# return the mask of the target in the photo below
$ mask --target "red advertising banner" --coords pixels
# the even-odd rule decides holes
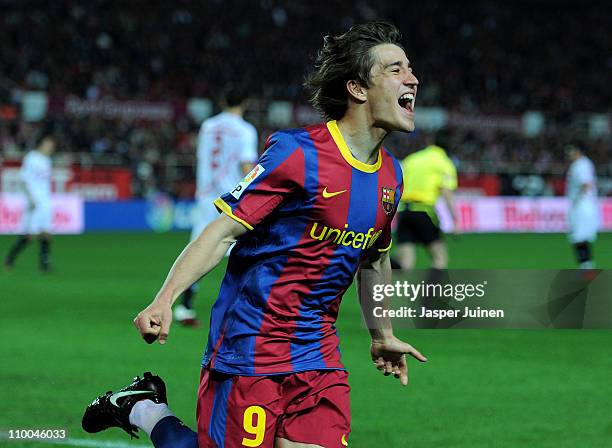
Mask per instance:
[[[552,197],[529,198],[521,197],[481,197],[459,199],[456,203],[456,210],[462,232],[534,232],[538,233],[563,232],[568,231],[568,222],[569,202],[568,198]],[[608,232],[612,231],[612,198],[600,198],[599,203],[599,231]],[[447,231],[452,230],[452,222],[444,204],[438,204],[437,209],[440,216],[442,228]]]
[[[129,169],[121,168],[98,168],[92,169],[72,168],[72,176],[66,184],[66,191],[78,193],[86,200],[97,201],[122,200],[131,198],[131,186],[132,174]]]
[[[82,233],[84,229],[84,206],[82,198],[78,195],[74,194],[54,194],[51,199],[52,207],[52,233],[57,234],[75,234]],[[23,233],[24,215],[27,206],[27,202],[25,196],[21,194],[3,193],[0,196],[0,234],[18,234]]]

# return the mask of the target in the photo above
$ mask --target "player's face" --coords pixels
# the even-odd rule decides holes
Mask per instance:
[[[568,157],[569,161],[574,161],[581,157],[581,152],[574,148],[571,148],[566,151],[567,159]]]
[[[371,49],[375,62],[370,72],[370,85],[367,91],[367,101],[374,126],[382,128],[389,132],[394,131],[410,132],[414,130],[414,106],[416,98],[418,81],[413,72],[404,50],[394,44],[381,44]]]
[[[56,144],[54,139],[52,138],[44,138],[40,146],[40,151],[44,153],[45,154],[50,155],[54,152],[56,148]]]

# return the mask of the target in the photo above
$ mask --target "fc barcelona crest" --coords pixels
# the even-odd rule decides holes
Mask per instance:
[[[395,190],[387,187],[382,187],[381,203],[384,211],[388,214],[392,214],[395,204]]]

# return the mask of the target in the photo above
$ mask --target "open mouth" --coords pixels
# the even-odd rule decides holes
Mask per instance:
[[[410,112],[414,112],[414,106],[416,97],[415,93],[404,93],[398,100],[398,104],[403,108]]]

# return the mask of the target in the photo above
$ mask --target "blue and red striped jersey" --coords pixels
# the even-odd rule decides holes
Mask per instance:
[[[222,372],[241,375],[267,375],[326,369],[343,369],[335,324],[342,296],[351,284],[359,265],[367,250],[387,251],[391,245],[391,225],[402,191],[402,174],[400,164],[386,149],[380,148],[376,164],[366,164],[354,158],[334,121],[300,129],[277,132],[268,139],[264,153],[253,170],[230,192],[214,201],[217,208],[250,229],[240,237],[232,250],[218,297],[212,308],[208,343],[202,363]]]

